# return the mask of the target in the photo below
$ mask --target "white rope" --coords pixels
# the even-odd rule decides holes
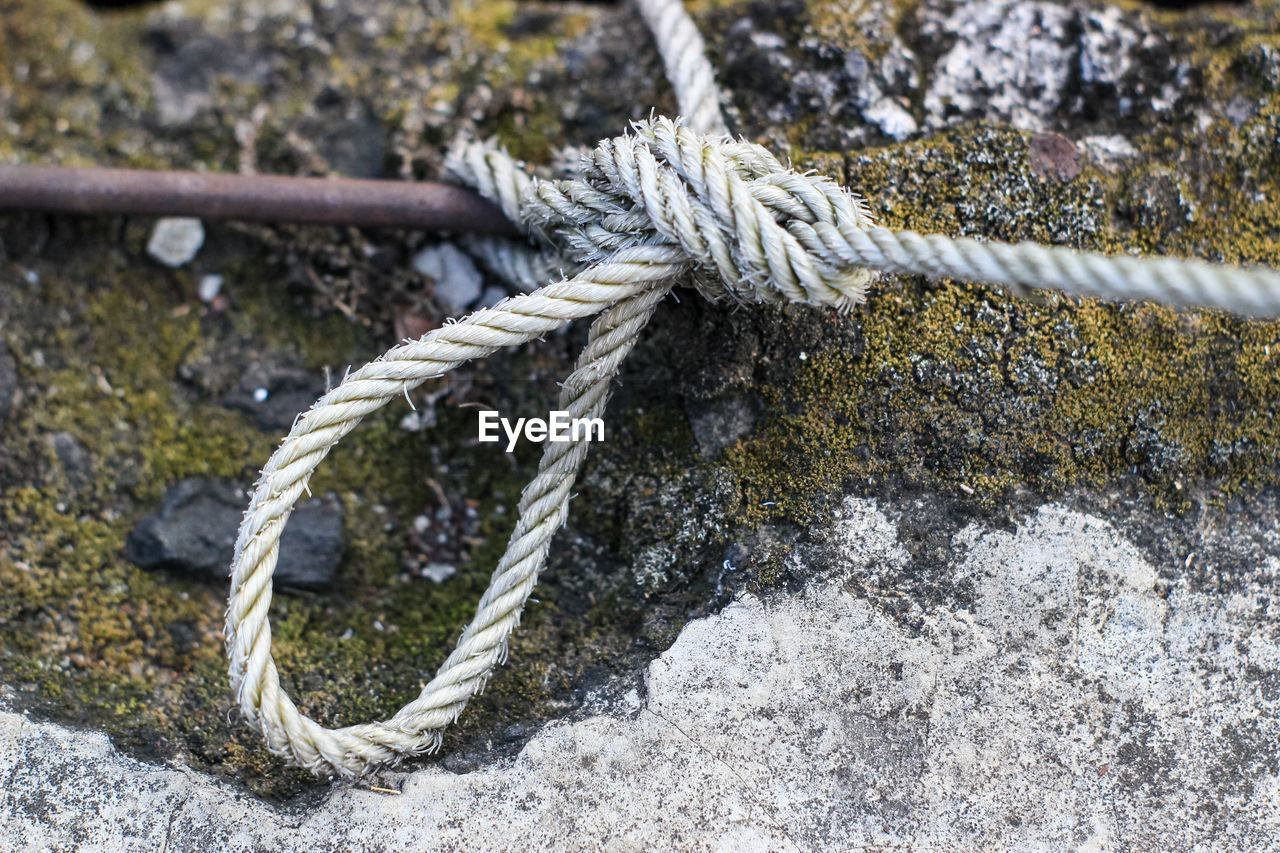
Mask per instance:
[[[688,277],[706,296],[747,301],[793,301],[845,309],[863,300],[873,270],[1062,290],[1075,294],[1206,306],[1265,316],[1280,315],[1280,275],[1271,270],[1249,270],[1169,259],[1116,258],[1030,244],[1007,245],[876,228],[861,200],[826,178],[789,171],[762,147],[726,138],[710,71],[695,29],[676,0],[637,0],[656,36],[682,107],[698,117],[702,131],[661,118],[635,124],[634,133],[604,141],[585,157],[576,179],[535,181],[498,148],[480,143],[458,148],[449,160],[451,169],[545,241],[545,250],[504,256],[516,275],[544,273],[551,263],[569,272],[567,279],[506,300],[399,346],[349,376],[300,418],[260,475],[236,543],[226,627],[231,682],[243,714],[264,734],[270,750],[321,775],[353,776],[438,747],[441,729],[453,721],[505,656],[507,642],[546,558],[550,539],[566,518],[569,493],[586,453],[586,443],[548,443],[537,473],[523,494],[516,528],[474,616],[455,649],[418,697],[386,721],[329,729],[303,716],[282,689],[270,648],[271,580],[283,527],[318,463],[365,415],[468,360],[530,340],[574,319],[598,314],[585,349],[561,394],[560,407],[575,417],[601,417],[611,381],[657,304],[674,284]]]
[[[470,697],[480,690],[499,659],[544,561],[550,536],[564,521],[569,490],[587,449],[584,443],[549,443],[539,472],[520,500],[520,520],[474,618],[453,652],[419,697],[387,721],[329,730],[302,715],[282,689],[270,649],[269,605],[280,536],[295,503],[306,489],[311,474],[333,445],[366,415],[428,379],[443,374],[463,362],[536,337],[570,320],[607,310],[594,324],[592,339],[562,393],[560,406],[576,417],[598,417],[603,413],[608,382],[635,340],[635,332],[667,290],[666,281],[688,269],[683,259],[666,247],[640,247],[617,253],[613,260],[571,280],[507,300],[394,349],[349,376],[298,421],[259,478],[236,545],[226,628],[231,684],[244,715],[265,734],[270,750],[319,774],[359,775],[367,769],[436,748],[440,730],[452,722]]]
[[[636,0],[636,5],[656,41],[668,77],[676,93],[679,110],[687,126],[711,136],[728,136],[727,126],[720,105],[719,92],[702,37],[679,0]],[[520,200],[531,179],[524,167],[492,143],[455,145],[445,163],[446,170],[460,181],[497,203],[512,222],[520,222]],[[457,241],[486,269],[519,291],[530,292],[560,275],[570,275],[578,269],[563,254],[532,247],[525,242],[500,237],[461,235]],[[586,153],[574,148],[560,151],[557,160],[571,164]]]
[[[709,136],[726,136],[728,132],[712,67],[706,56],[706,47],[699,31],[679,0],[635,0],[635,4],[653,35],[664,63],[666,74],[675,91],[679,109],[689,127]]]
[[[446,158],[445,169],[459,182],[470,186],[486,198],[495,201],[512,222],[521,223],[521,199],[533,180],[523,166],[494,144],[486,142],[454,144]],[[579,269],[560,252],[547,247],[533,247],[529,242],[492,236],[460,235],[458,242],[485,268],[519,291],[530,292],[560,276],[571,275]]]

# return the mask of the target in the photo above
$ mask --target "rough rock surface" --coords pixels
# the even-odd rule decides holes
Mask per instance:
[[[742,596],[719,614],[691,623],[648,669],[644,685],[573,720],[548,724],[511,761],[459,775],[435,768],[380,778],[399,796],[342,786],[301,811],[278,811],[188,770],[149,766],[117,755],[103,736],[0,714],[0,776],[9,781],[0,809],[0,844],[7,849],[71,849],[92,838],[93,849],[238,850],[461,849],[552,850],[1079,849],[1278,849],[1276,744],[1280,737],[1280,655],[1270,589],[1256,585],[1222,597],[1167,584],[1139,548],[1099,518],[1049,504],[1009,531],[969,524],[953,535],[951,572],[961,595],[922,606],[891,589],[869,594],[865,590],[922,570],[900,539],[899,527],[871,500],[849,499],[832,527],[793,555],[794,569],[809,579],[797,592]],[[1276,548],[1264,571],[1273,576],[1280,559]]]
[[[159,512],[142,520],[130,533],[124,549],[129,560],[146,569],[170,569],[188,573],[217,584],[225,583],[249,491],[233,482],[194,477],[176,484],[166,494]],[[332,498],[301,501],[281,538],[279,562],[273,579],[282,588],[323,589],[333,582],[343,551],[341,506]]]
[[[762,407],[759,401],[747,395],[734,395],[708,403],[691,400],[686,404],[689,414],[690,426],[700,453],[706,459],[713,458],[742,437],[748,434],[761,417]]]
[[[323,379],[319,376],[299,369],[254,363],[240,378],[236,385],[222,401],[227,407],[251,414],[263,430],[288,430],[300,412],[306,411],[325,390]]]
[[[1143,26],[1116,7],[996,0],[976,3],[932,3],[922,18],[922,36],[943,46],[924,95],[925,127],[937,128],[979,117],[994,118],[1025,130],[1044,130],[1067,113],[1082,111],[1092,98],[1111,100],[1121,119],[1146,110],[1161,112],[1173,109],[1183,88],[1178,81],[1189,73],[1189,65],[1169,57],[1170,49],[1165,39],[1140,32]],[[1169,73],[1161,87],[1152,87],[1144,70],[1167,63]]]
[[[93,460],[90,450],[69,431],[60,431],[49,435],[49,444],[69,485],[74,489],[83,488],[91,482],[93,471]]]

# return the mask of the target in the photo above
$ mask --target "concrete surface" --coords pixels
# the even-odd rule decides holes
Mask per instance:
[[[1280,849],[1280,783],[1276,776],[1280,620],[1262,586],[1221,597],[1165,584],[1136,546],[1099,518],[1048,504],[1008,531],[968,525],[951,538],[957,594],[933,607],[889,605],[913,565],[895,523],[870,500],[848,499],[839,522],[795,553],[792,570],[809,579],[797,590],[762,599],[745,595],[717,615],[690,623],[673,646],[649,666],[644,688],[579,719],[548,724],[512,762],[457,775],[434,767],[377,779],[398,796],[339,785],[320,803],[281,811],[182,768],[152,767],[118,755],[104,736],[4,714],[0,720],[0,778],[7,780],[0,815],[0,848],[24,850],[733,850],[1175,850]]]

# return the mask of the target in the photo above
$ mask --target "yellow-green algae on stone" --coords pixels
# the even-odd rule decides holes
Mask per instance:
[[[731,450],[728,463],[744,477],[749,511],[758,512],[770,495],[784,494],[773,512],[811,510],[808,498],[851,482],[875,490],[890,475],[996,509],[1020,488],[1046,495],[1081,485],[1102,486],[1122,478],[1174,508],[1184,506],[1192,485],[1224,493],[1275,483],[1280,459],[1280,327],[1208,311],[1180,312],[1154,305],[1112,305],[1045,294],[1023,301],[981,286],[915,282],[884,283],[850,318],[828,320],[850,331],[843,344],[810,353],[796,367],[793,384],[759,388],[769,403],[765,428]],[[1116,176],[1092,167],[1069,183],[1037,179],[1027,161],[1027,135],[971,126],[923,142],[844,157],[817,155],[801,160],[828,171],[843,165],[848,182],[868,195],[876,214],[889,226],[1011,240],[1029,239],[1120,252],[1136,249],[1280,265],[1280,149],[1266,141],[1280,138],[1275,100],[1237,130],[1221,121],[1190,146],[1166,137],[1149,140],[1142,166]],[[1187,208],[1142,220],[1152,208],[1146,175],[1180,175]]]

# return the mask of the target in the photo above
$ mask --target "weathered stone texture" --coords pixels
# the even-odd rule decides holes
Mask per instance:
[[[1224,597],[1167,585],[1140,549],[1099,518],[1048,505],[1011,531],[968,524],[951,538],[956,560],[947,567],[966,594],[933,604],[901,599],[894,578],[920,571],[894,522],[871,500],[849,499],[832,527],[793,555],[794,569],[810,579],[801,591],[738,599],[721,613],[689,624],[671,648],[649,666],[643,689],[538,732],[514,760],[459,775],[433,768],[376,779],[399,796],[343,786],[297,811],[275,810],[189,771],[151,767],[117,756],[103,737],[2,714],[0,773],[10,783],[0,811],[0,842],[11,848],[280,850],[419,849],[551,850],[1076,849],[1279,849],[1275,744],[1280,736],[1280,657],[1269,589],[1258,585]]]

